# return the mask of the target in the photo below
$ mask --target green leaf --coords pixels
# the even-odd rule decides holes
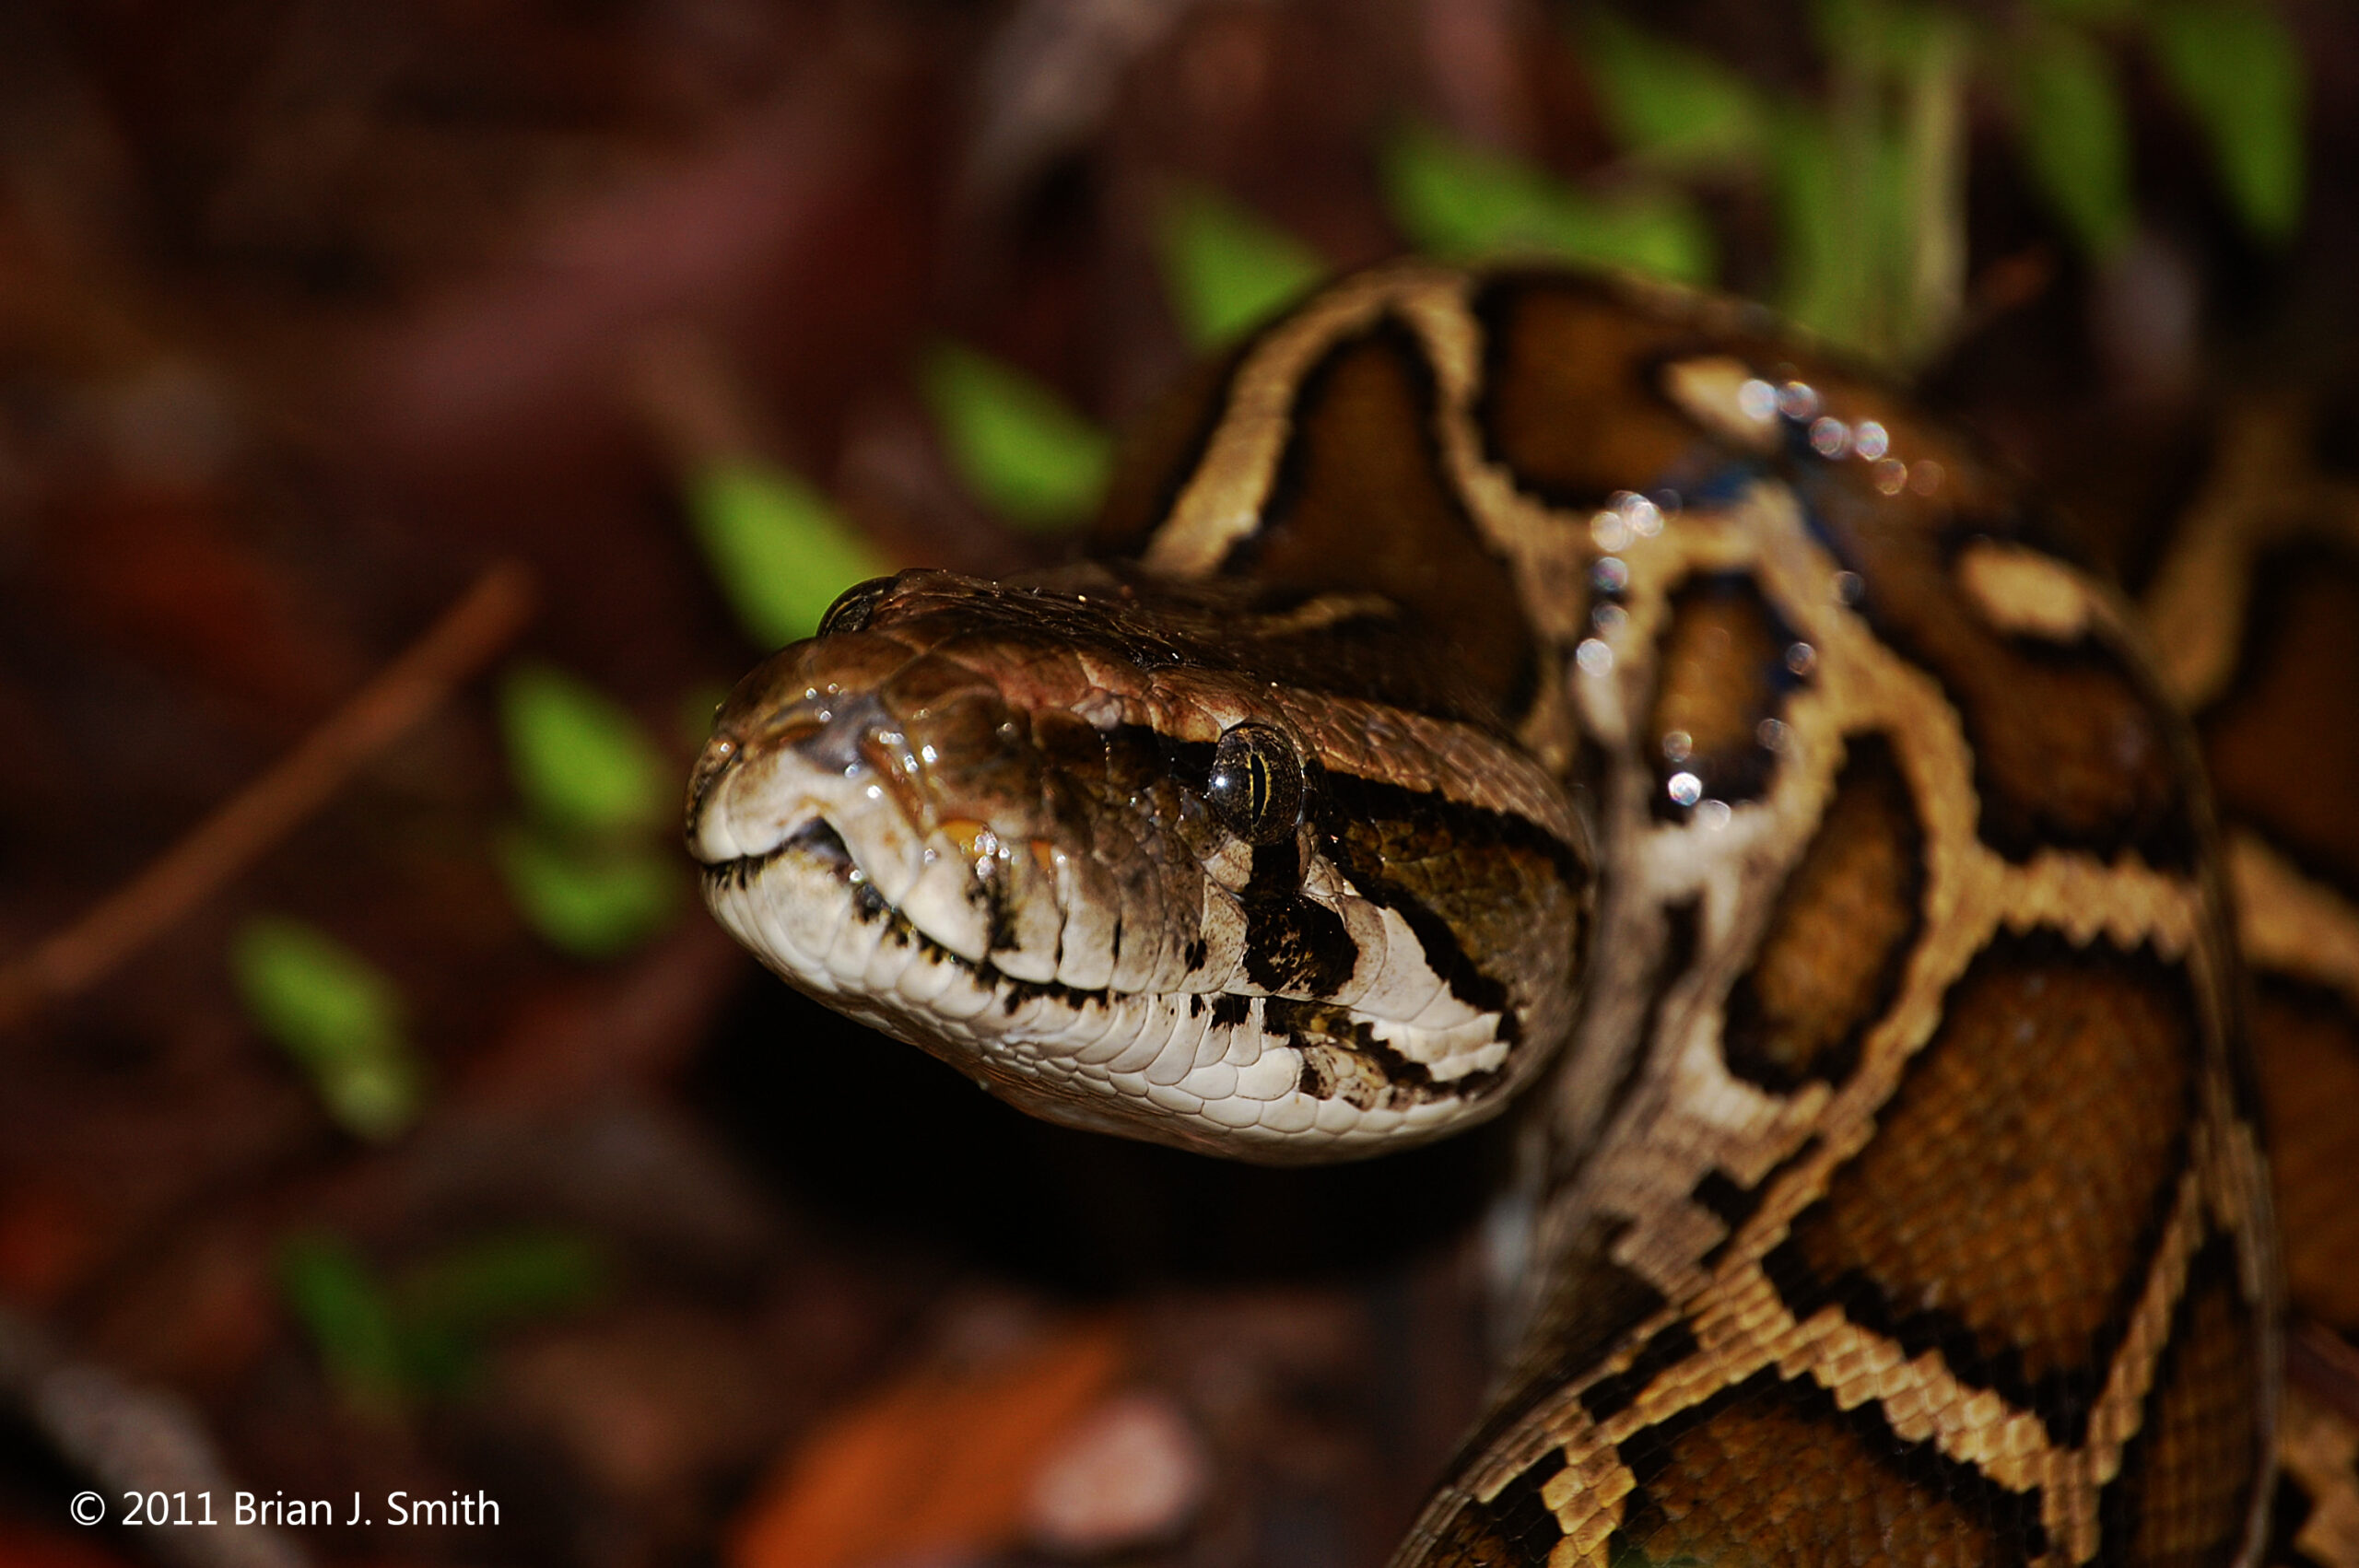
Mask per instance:
[[[1578,193],[1532,166],[1450,138],[1428,126],[1411,124],[1393,135],[1385,150],[1383,170],[1389,205],[1396,220],[1419,249],[1450,259],[1501,252],[1536,253],[1599,265],[1625,267],[1681,282],[1707,283],[1714,267],[1711,236],[1690,200],[1668,186],[1647,186],[1612,202]]]
[[[1740,75],[1709,57],[1650,36],[1609,9],[1589,10],[1584,57],[1600,93],[1604,117],[1621,147],[1668,167],[1695,168],[1746,162],[1760,152],[1765,139],[1764,109],[1752,87]]]
[[[1096,507],[1110,473],[1113,449],[1109,438],[1039,381],[996,359],[956,344],[942,344],[930,353],[923,369],[924,390],[955,467],[968,489],[988,506],[1017,524],[1041,531],[1060,530],[1084,521]]]
[[[1814,29],[1828,60],[1828,86],[1821,103],[1778,102],[1767,114],[1772,199],[1778,220],[1780,305],[1789,316],[1851,351],[1901,370],[1938,348],[1955,323],[1965,281],[1965,95],[1976,29],[1954,7],[1888,4],[1882,0],[1821,0],[1811,7]]]
[[[1845,220],[1844,204],[1839,200],[1832,136],[1822,116],[1793,108],[1777,115],[1772,122],[1772,192],[1778,232],[1779,309],[1789,319],[1837,341],[1851,341],[1851,319],[1864,287],[1863,256]]]
[[[2127,120],[2115,83],[2111,63],[2100,48],[2083,34],[2060,27],[2043,30],[2015,58],[2014,86],[2024,154],[2036,181],[2084,252],[2101,261],[2113,256],[2129,239],[2134,224]]]
[[[328,1232],[310,1232],[286,1239],[278,1250],[277,1271],[282,1294],[311,1340],[338,1394],[364,1414],[396,1414],[421,1394],[447,1393],[466,1380],[487,1338],[509,1327],[591,1305],[609,1292],[613,1271],[606,1251],[591,1238],[558,1232],[523,1231],[472,1242],[410,1268],[390,1290],[347,1240]]]
[[[1895,197],[1893,268],[1895,306],[1889,340],[1896,362],[1914,365],[1950,342],[1963,310],[1967,263],[1966,209],[1967,94],[1973,40],[1967,26],[1946,12],[1927,9],[1910,14],[1909,48],[1901,64],[1902,109],[1893,143]]]
[[[1323,259],[1309,245],[1208,188],[1189,186],[1164,204],[1156,236],[1166,294],[1187,338],[1197,348],[1218,346],[1271,316],[1315,285],[1329,270]]]
[[[635,836],[600,839],[561,835],[545,828],[520,827],[502,835],[498,856],[510,893],[529,925],[548,943],[579,958],[605,959],[628,950],[669,924],[681,904],[681,877],[671,854],[655,841]]]
[[[826,609],[845,588],[886,569],[873,547],[846,523],[820,493],[790,473],[755,462],[734,459],[708,466],[689,477],[685,498],[693,530],[714,576],[748,636],[765,647],[777,647],[812,635]]]
[[[391,982],[358,955],[315,929],[291,919],[265,917],[248,921],[232,942],[233,975],[245,1008],[264,1032],[306,1072],[334,1120],[358,1136],[380,1141],[394,1136],[413,1123],[422,1105],[424,1071],[402,1034],[398,996]]]
[[[405,1383],[401,1336],[392,1301],[369,1266],[346,1240],[328,1233],[311,1233],[288,1239],[278,1250],[277,1273],[281,1293],[312,1341],[332,1383],[347,1402],[365,1412],[388,1415],[404,1405]]]
[[[611,1269],[604,1250],[591,1239],[563,1233],[522,1232],[478,1241],[442,1254],[405,1272],[394,1293],[401,1360],[405,1378],[421,1388],[444,1393],[464,1383],[475,1369],[483,1340],[506,1327],[578,1309],[601,1298],[610,1286]]]
[[[578,1308],[598,1299],[609,1287],[611,1269],[605,1250],[591,1238],[557,1231],[522,1231],[482,1239],[441,1254],[404,1273],[396,1294],[405,1318],[449,1325],[469,1333],[484,1333],[515,1323]]]
[[[505,833],[498,844],[499,862],[517,908],[538,933],[558,949],[584,958],[607,958],[632,947],[667,924],[679,904],[679,870],[653,835],[676,811],[676,788],[661,754],[627,711],[581,681],[546,666],[522,665],[511,671],[501,690],[501,711],[513,772],[527,809],[528,822]]]
[[[2168,0],[2147,12],[2152,39],[2165,74],[2207,135],[2223,184],[2244,223],[2259,238],[2276,243],[2290,239],[2300,220],[2305,183],[2303,129],[2305,82],[2296,44],[2280,18],[2259,0]]]
[[[1904,365],[1939,341],[1955,311],[1955,211],[1944,158],[1953,146],[1937,126],[1904,125],[1897,134],[1838,129],[1821,114],[1789,106],[1774,118],[1771,192],[1778,227],[1779,309],[1788,318],[1855,353],[1891,366]]]
[[[547,665],[526,663],[511,668],[503,682],[499,704],[511,773],[520,795],[534,814],[566,830],[593,833],[655,826],[667,821],[676,805],[676,788],[662,755],[628,711],[580,679]]]

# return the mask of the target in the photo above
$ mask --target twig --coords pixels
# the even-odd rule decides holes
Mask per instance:
[[[0,1028],[15,1024],[41,1005],[83,991],[244,871],[334,794],[358,768],[432,712],[509,642],[528,617],[534,599],[529,572],[516,562],[496,564],[413,645],[269,770],[234,795],[140,873],[77,920],[0,968]]]

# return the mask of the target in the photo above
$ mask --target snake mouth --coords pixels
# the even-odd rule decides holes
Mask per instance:
[[[881,923],[889,941],[919,951],[927,961],[957,965],[980,978],[1002,979],[989,961],[971,961],[929,933],[915,919],[886,898],[862,866],[839,830],[823,815],[814,814],[768,850],[742,855],[701,868],[708,900],[718,909],[736,895],[753,896],[753,891],[773,867],[789,866],[804,897],[809,897],[814,884],[835,883],[841,914],[863,923]]]
[[[933,934],[907,910],[889,901],[862,867],[841,834],[824,816],[814,816],[770,849],[703,868],[708,900],[719,910],[736,895],[757,899],[757,887],[774,866],[789,865],[804,897],[810,897],[810,884],[825,879],[839,888],[839,915],[850,922],[877,929],[880,948],[906,951],[916,964],[950,969],[1002,998],[1010,1011],[1015,999],[1051,999],[1071,1007],[1103,1006],[1130,994],[1109,988],[1085,989],[1047,981],[1028,981],[1005,972],[988,955],[978,958],[960,953]],[[797,964],[804,978],[819,977]],[[861,977],[839,976],[848,984]]]
[[[1074,942],[1099,915],[1074,897],[1069,855],[1049,844],[975,820],[936,820],[938,813],[912,809],[911,792],[876,785],[874,773],[813,768],[791,751],[770,753],[771,789],[747,790],[734,778],[694,804],[689,825],[689,848],[701,860],[705,900],[719,919],[789,982],[849,1011],[866,998],[863,1016],[901,1037],[933,1032],[933,1014],[948,1004],[968,1013],[958,1035],[1004,1039],[1021,1012],[1040,1001],[1071,1016],[1115,1004],[1139,988],[1115,985],[1116,976],[1067,974]],[[763,799],[798,802],[784,811],[759,805]],[[954,991],[971,998],[963,1008],[951,1000]]]
[[[1513,1079],[1492,1022],[1474,1014],[1441,1019],[1432,1041],[1460,1050],[1460,1062],[1420,1061],[1417,1030],[1339,1005],[1248,990],[1238,951],[1215,960],[1192,942],[1138,986],[1121,984],[1119,971],[1088,987],[1052,977],[1075,920],[1095,918],[1052,896],[1046,880],[1030,890],[1065,924],[1045,945],[1051,978],[1027,979],[1001,960],[1041,957],[984,937],[974,954],[957,951],[883,883],[894,877],[904,895],[923,897],[928,872],[944,872],[934,889],[961,886],[991,933],[1004,924],[992,877],[936,856],[914,880],[894,856],[928,837],[893,813],[888,828],[863,790],[799,806],[768,847],[706,865],[705,896],[716,918],[789,983],[851,1017],[948,1061],[994,1093],[1053,1121],[1206,1150],[1241,1140],[1250,1159],[1329,1159],[1342,1143],[1367,1152],[1419,1141],[1461,1119],[1468,1104],[1501,1105]],[[718,825],[712,841],[742,838],[742,820]]]
[[[769,848],[705,866],[706,900],[719,920],[790,984],[854,1019],[945,1060],[997,1096],[1065,1125],[1279,1164],[1335,1158],[1340,1146],[1366,1153],[1438,1134],[1450,1119],[1438,1097],[1409,1095],[1379,1106],[1350,1102],[1336,1086],[1377,1092],[1380,1086],[1341,1048],[1299,1038],[1310,1010],[1281,999],[1162,986],[1084,988],[1021,978],[1001,967],[997,950],[972,958],[950,948],[881,891],[843,831],[816,809]],[[1450,1097],[1492,1088],[1498,1075],[1486,1073],[1449,1087]]]

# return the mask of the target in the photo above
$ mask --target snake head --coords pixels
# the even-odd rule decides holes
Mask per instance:
[[[1431,673],[1438,665],[1391,606],[1367,598],[1162,584],[1089,567],[1013,585],[923,571],[863,585],[840,600],[816,638],[785,649],[751,673],[724,703],[690,784],[687,833],[716,918],[786,980],[834,1008],[946,1059],[1003,1098],[1054,1121],[1273,1162],[1347,1158],[1440,1135],[1498,1110],[1567,1031],[1591,877],[1586,833],[1555,780]]]

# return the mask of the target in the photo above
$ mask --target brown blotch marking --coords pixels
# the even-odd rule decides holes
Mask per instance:
[[[1958,708],[1974,755],[1980,837],[1999,852],[2019,862],[2048,848],[2080,848],[2107,858],[2133,848],[2153,865],[2177,868],[2189,864],[2196,842],[2179,752],[2181,722],[2155,686],[2118,651],[2092,638],[2066,646],[2003,637],[1989,625],[1956,581],[1946,541],[1978,535],[2021,541],[2039,531],[2041,519],[1999,509],[1966,520],[1954,516],[1950,495],[1983,489],[1983,482],[1952,478],[1935,497],[1884,497],[1874,490],[1863,464],[1846,462],[1800,469],[1794,480],[1811,521],[1865,584],[1861,609],[1881,636],[1939,679]]]
[[[1722,1050],[1731,1073],[1776,1092],[1790,1092],[1807,1080],[1838,1081],[1850,1072],[1866,1028],[1890,1004],[1920,926],[1924,872],[1922,834],[1910,793],[1889,743],[1880,733],[1849,737],[1847,759],[1819,827],[1783,888],[1755,962],[1729,994]]]
[[[1926,654],[1959,704],[1975,757],[1981,837],[2011,860],[2023,860],[2050,844],[2078,845],[2107,857],[2134,847],[2151,864],[2185,867],[2194,848],[2184,785],[2171,751],[2170,733],[2177,720],[2136,681],[2118,656],[2091,641],[2060,649],[2028,642],[1960,651],[1954,660]]]
[[[2359,1170],[2359,1021],[2341,995],[2265,976],[2259,986],[2251,1027],[2290,1296],[2297,1313],[2359,1335],[2359,1202],[2353,1201],[2353,1173]]]
[[[2348,890],[2359,885],[2359,560],[2319,545],[2304,545],[2266,557],[2257,576],[2238,677],[2228,693],[2200,720],[2200,732],[2223,817],[2249,819],[2311,869],[2323,871]]]
[[[1694,773],[1701,781],[1705,797],[1732,802],[1757,798],[1767,788],[1778,755],[1761,743],[1760,722],[1776,716],[1793,680],[1784,660],[1794,635],[1777,618],[1750,578],[1716,574],[1689,582],[1673,594],[1659,649],[1659,680],[1647,733],[1656,771],[1655,813],[1663,818],[1679,821],[1684,812],[1667,794],[1668,778],[1681,771]],[[1685,753],[1675,758],[1665,750],[1666,736],[1685,736]]]
[[[1843,1413],[1815,1387],[1777,1383],[1763,1375],[1708,1403],[1701,1419],[1637,1433],[1623,1448],[1640,1481],[1614,1540],[1611,1560],[1628,1568],[1684,1562],[1722,1568],[1937,1568],[2022,1563],[2044,1547],[2033,1496],[2012,1497],[1924,1446],[1900,1441],[1868,1408]]]
[[[1703,343],[1694,329],[1650,318],[1600,283],[1510,275],[1493,279],[1482,290],[1473,308],[1485,333],[1485,377],[1474,412],[1490,456],[1510,471],[1520,486],[1559,505],[1597,505],[1616,488],[1638,489],[1665,481],[1703,445],[1696,429],[1667,404],[1653,384],[1652,367],[1663,357]]]
[[[2136,1434],[2124,1450],[2121,1472],[2099,1499],[2100,1563],[2126,1568],[2201,1568],[2232,1562],[2243,1539],[2260,1457],[2254,1393],[2261,1375],[2259,1336],[2249,1309],[2238,1293],[2233,1247],[2222,1237],[2197,1256]]]
[[[1938,1345],[1960,1375],[2034,1403],[2060,1438],[2078,1442],[2109,1350],[2137,1293],[2182,1168],[2198,1070],[2197,1008],[2185,973],[2143,950],[2075,949],[2050,933],[1999,936],[1948,992],[1940,1026],[1880,1115],[1880,1134],[1842,1171],[1772,1258],[1771,1273],[1800,1316],[1834,1299],[1868,1327],[1894,1334],[1915,1353]]]
[[[1425,625],[1453,641],[1469,677],[1511,718],[1529,701],[1537,677],[1533,643],[1508,566],[1491,554],[1444,475],[1435,427],[1433,377],[1413,333],[1391,319],[1339,345],[1306,375],[1292,412],[1292,436],[1279,466],[1262,529],[1235,545],[1222,569],[1285,586],[1374,592],[1406,607]]]

